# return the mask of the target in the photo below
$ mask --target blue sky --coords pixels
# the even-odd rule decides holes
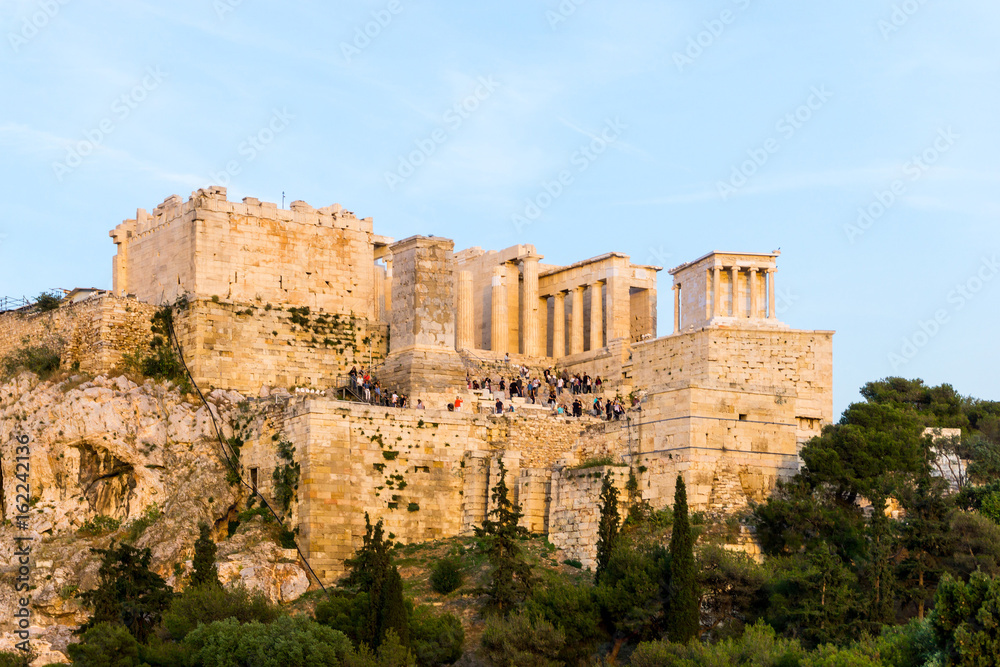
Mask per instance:
[[[839,2],[720,0],[711,2],[559,0],[501,3],[384,1],[279,3],[256,0],[180,0],[168,3],[65,0],[2,0],[0,15],[0,295],[33,295],[50,288],[110,287],[113,246],[107,232],[139,207],[151,209],[168,196],[226,180],[230,199],[304,200],[319,208],[336,202],[375,221],[376,232],[397,238],[429,233],[456,239],[456,248],[534,243],[550,263],[567,263],[614,249],[668,269],[715,249],[763,252],[782,248],[777,284],[782,318],[797,328],[835,329],[835,410],[840,413],[864,382],[893,374],[951,383],[963,394],[998,399],[1000,305],[1000,166],[1000,85],[1000,6],[993,0],[843,0]],[[660,276],[660,334],[671,331],[670,276]]]

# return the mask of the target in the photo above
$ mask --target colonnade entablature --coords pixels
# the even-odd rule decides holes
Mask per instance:
[[[555,359],[605,348],[609,341],[619,339],[634,341],[656,334],[656,274],[662,267],[633,265],[628,256],[620,253],[609,253],[566,266],[546,265],[532,245],[519,245],[500,251],[484,251],[480,248],[472,248],[456,253],[456,348]]]
[[[698,259],[675,268],[669,271],[674,278],[674,333],[694,330],[712,325],[725,326],[738,325],[742,326],[785,327],[777,318],[775,291],[778,251],[770,253],[738,253],[714,251]]]

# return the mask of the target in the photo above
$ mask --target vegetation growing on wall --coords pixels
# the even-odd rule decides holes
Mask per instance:
[[[28,371],[37,375],[41,381],[47,380],[59,369],[60,361],[60,355],[56,350],[46,346],[32,345],[25,339],[23,346],[6,355],[0,362],[0,378],[4,381],[23,371]]]
[[[160,381],[168,381],[176,384],[183,393],[191,393],[193,389],[183,364],[176,351],[171,339],[170,332],[173,326],[173,312],[171,306],[165,306],[156,311],[150,320],[152,336],[147,346],[123,355],[116,370],[135,379],[148,378]],[[187,302],[178,302],[181,308]]]
[[[277,453],[278,463],[275,467],[272,476],[274,487],[274,499],[284,515],[289,515],[291,504],[295,501],[300,478],[300,465],[293,459],[295,448],[289,440],[282,439],[277,442]]]

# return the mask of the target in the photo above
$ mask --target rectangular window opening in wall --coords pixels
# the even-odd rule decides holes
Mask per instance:
[[[250,468],[250,477],[251,487],[254,492],[257,492],[258,468]]]
[[[739,413],[739,421],[747,421],[749,415],[741,413],[740,415]]]
[[[415,466],[415,472],[418,472],[429,473],[430,469],[429,466]]]

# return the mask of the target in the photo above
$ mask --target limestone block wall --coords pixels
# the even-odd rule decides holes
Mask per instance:
[[[298,515],[302,543],[315,570],[327,582],[342,574],[342,561],[359,546],[364,532],[364,515],[367,511],[373,520],[384,519],[386,531],[403,543],[432,540],[457,535],[483,519],[464,509],[466,491],[470,496],[470,505],[478,510],[485,505],[485,491],[491,484],[474,453],[486,451],[484,420],[468,414],[369,407],[325,400],[305,399],[291,402],[284,434],[298,444],[302,474]],[[508,481],[516,487],[516,475]],[[466,478],[466,465],[472,474]]]
[[[256,397],[263,386],[286,388],[300,386],[322,389],[334,386],[354,366],[361,368],[377,364],[386,356],[387,326],[335,313],[283,308],[269,308],[261,302],[238,303],[198,299],[192,301],[184,308],[175,310],[175,328],[187,363],[199,386],[233,389]]]
[[[106,373],[117,364],[123,354],[133,353],[147,346],[151,338],[151,317],[157,312],[155,307],[133,299],[105,294],[75,303],[62,305],[58,309],[44,313],[33,313],[26,310],[12,311],[0,314],[0,358],[27,344],[49,346],[60,351],[62,366],[67,368],[78,362],[81,370],[97,374]]]
[[[436,407],[443,407],[464,384],[465,377],[463,363],[455,348],[455,310],[453,241],[443,238],[414,236],[392,245],[393,265],[390,328],[391,334],[390,353],[379,373],[387,385],[395,387],[413,399],[433,397]]]
[[[488,416],[487,442],[494,449],[504,448],[519,452],[521,466],[525,468],[540,468],[552,466],[560,458],[572,449],[589,422],[566,417],[536,416],[521,416],[514,412],[514,416],[505,415],[500,417]]]
[[[795,415],[812,417],[831,424],[833,418],[832,393],[833,374],[832,357],[832,331],[787,331],[712,329],[710,339],[708,378],[733,386],[765,386],[795,394]]]
[[[551,478],[551,500],[549,514],[549,541],[558,548],[565,550],[569,557],[580,561],[584,568],[595,568],[597,535],[600,516],[600,492],[605,474],[610,471],[614,483],[619,492],[619,511],[623,516],[627,508],[625,487],[628,477],[628,468],[619,466],[601,466],[581,469],[564,468],[553,470]]]
[[[293,202],[290,210],[280,209],[274,204],[247,198],[240,203],[226,201],[226,188],[214,187],[196,191],[186,203],[175,195],[156,208],[151,215],[140,209],[135,219],[127,220],[110,233],[119,247],[114,264],[114,292],[135,294],[140,300],[152,303],[171,303],[184,294],[242,302],[256,301],[290,304],[377,320],[376,272],[371,218],[361,219],[335,205],[317,211],[304,202]]]
[[[523,515],[520,525],[524,527],[530,532],[536,534],[548,534],[548,516],[551,497],[551,486],[552,470],[548,468],[521,468],[517,485],[517,499],[520,504]]]
[[[761,499],[772,489],[776,480],[793,475],[799,468],[798,450],[806,439],[819,434],[822,425],[832,421],[832,332],[824,332],[711,327],[690,333],[684,333],[633,346],[633,359],[628,371],[644,395],[639,454],[647,467],[658,458],[663,465],[663,479],[650,474],[650,498],[672,493],[673,476],[682,473],[688,486],[689,503],[696,510],[725,511],[745,505],[747,499]]]

